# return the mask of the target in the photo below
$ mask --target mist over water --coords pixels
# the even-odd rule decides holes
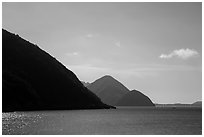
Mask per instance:
[[[110,135],[113,134],[117,135],[132,134],[169,134],[167,135],[176,134],[202,134],[202,108],[196,107],[180,107],[176,108],[168,107],[128,107],[119,107],[118,109],[114,109],[86,110],[77,110],[55,111],[40,111],[24,112],[20,112],[2,113],[2,134],[81,134],[93,134],[97,135],[106,134]]]

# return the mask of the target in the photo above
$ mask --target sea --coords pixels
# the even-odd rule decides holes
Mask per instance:
[[[38,111],[16,112],[2,113],[2,134],[5,135],[71,135],[202,135],[202,107],[117,107],[117,109],[106,109],[84,110],[74,110],[52,111]]]

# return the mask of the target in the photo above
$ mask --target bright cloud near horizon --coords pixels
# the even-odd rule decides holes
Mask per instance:
[[[69,69],[74,72],[79,79],[86,82],[91,82],[105,75],[111,75],[131,90],[136,89],[140,91],[149,97],[156,103],[191,103],[202,99],[202,6],[201,2],[186,2],[179,3],[175,2],[161,3],[147,3],[132,2],[100,3],[68,3],[22,3],[2,2],[2,27],[7,30],[18,35],[27,40],[38,45],[41,48],[57,59]]]
[[[158,57],[165,59],[168,59],[174,57],[178,57],[182,59],[186,59],[197,56],[199,54],[196,50],[185,48],[187,49],[181,49],[172,51],[170,54],[162,54]]]

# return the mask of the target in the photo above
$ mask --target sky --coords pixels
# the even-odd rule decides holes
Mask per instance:
[[[136,2],[132,3],[69,3],[9,3],[3,2],[2,7],[2,27],[7,30],[18,35],[27,40],[37,45],[65,65],[68,69],[72,70],[81,81],[92,82],[105,75],[110,75],[122,83],[130,90],[136,89],[148,96],[154,103],[192,103],[202,99],[202,2],[188,3],[140,3]]]

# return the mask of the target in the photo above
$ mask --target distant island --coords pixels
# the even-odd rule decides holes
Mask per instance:
[[[111,105],[118,106],[155,106],[149,98],[142,93],[136,90],[133,90],[131,91],[121,83],[112,77],[112,76],[107,75],[98,79],[92,83],[87,86],[87,88],[97,95],[99,97],[100,97],[103,102]]]
[[[39,110],[50,110],[83,109],[104,109],[115,108],[115,107],[105,104],[93,93],[86,88],[79,80],[73,72],[69,70],[62,64],[50,55],[41,49],[37,46],[23,39],[17,35],[11,33],[3,29],[2,32],[2,108],[3,112],[14,111]]]
[[[178,103],[168,104],[154,104],[158,107],[202,107],[202,101],[196,101],[196,102],[189,104]]]
[[[201,106],[202,108],[202,101],[197,101],[191,104],[193,106]]]

